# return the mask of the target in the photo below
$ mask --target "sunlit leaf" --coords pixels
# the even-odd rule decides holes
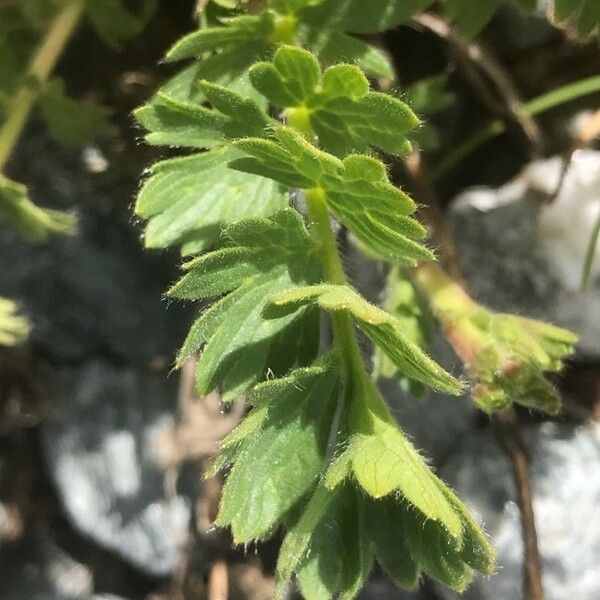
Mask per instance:
[[[348,313],[369,338],[385,352],[403,374],[445,392],[456,394],[462,389],[460,383],[430,358],[417,346],[406,338],[402,329],[402,324],[392,315],[369,303],[355,291],[346,286],[321,284],[316,286],[296,288],[273,297],[272,302],[279,306],[290,305],[294,307],[315,303],[327,311]]]
[[[197,384],[202,395],[220,386],[225,402],[237,398],[252,385],[267,375],[269,354],[273,345],[279,341],[278,335],[293,325],[295,321],[310,317],[310,311],[270,318],[265,313],[269,297],[301,282],[314,281],[318,273],[312,253],[312,242],[297,212],[286,208],[269,218],[248,218],[228,227],[225,235],[229,242],[225,247],[195,259],[186,265],[187,273],[170,292],[172,296],[197,300],[227,294],[202,315],[193,326],[179,356],[180,363],[192,353],[204,346],[197,368]],[[307,320],[304,326],[315,325],[314,320]]]
[[[13,346],[20,343],[26,339],[30,329],[30,325],[27,319],[19,314],[18,307],[13,301],[0,297],[0,346]]]
[[[274,139],[261,139],[255,138],[236,142],[235,146],[251,157],[232,161],[231,166],[235,169],[268,177],[290,187],[301,188],[325,202],[330,209],[374,255],[389,260],[409,262],[433,259],[433,254],[417,241],[425,236],[425,229],[410,216],[417,206],[408,196],[390,183],[384,165],[375,159],[362,155],[352,155],[342,161],[329,154],[319,150],[288,128],[279,127],[274,132]]]
[[[393,154],[407,154],[410,150],[410,145],[404,134],[418,125],[419,120],[405,103],[392,96],[370,90],[369,82],[358,67],[347,64],[339,64],[325,70],[323,74],[315,57],[311,53],[296,47],[284,46],[277,51],[272,62],[261,62],[254,65],[250,72],[253,85],[275,105],[286,109],[287,117],[291,125],[315,133],[321,147],[336,155],[345,156],[353,152],[362,152],[373,146]]]
[[[148,221],[145,229],[144,242],[148,248],[158,248],[179,245],[184,256],[206,250],[218,241],[225,227],[245,217],[267,215],[287,206],[287,195],[278,184],[271,180],[230,170],[226,164],[239,153],[227,147],[214,149],[208,152],[159,162],[151,168],[150,175],[141,189],[136,204],[136,214]]]
[[[57,234],[64,235],[73,233],[76,225],[76,220],[74,215],[60,211],[38,207],[28,198],[27,187],[0,174],[0,222],[4,221],[14,228],[22,237],[31,242],[43,242],[50,234]]]

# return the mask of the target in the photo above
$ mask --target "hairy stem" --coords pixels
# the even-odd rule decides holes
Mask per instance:
[[[346,285],[347,281],[339,255],[335,239],[331,227],[328,210],[322,194],[319,190],[309,190],[306,195],[307,202],[311,224],[311,233],[318,249],[324,278],[329,283],[339,285]],[[335,345],[342,360],[342,365],[346,387],[350,386],[354,378],[364,374],[364,366],[353,328],[351,319],[346,313],[332,313],[332,322]]]
[[[70,0],[63,7],[50,25],[47,33],[37,49],[30,63],[24,83],[20,86],[10,101],[8,107],[8,117],[0,132],[0,173],[2,171],[20,137],[39,94],[39,91],[47,81],[66,45],[71,37],[81,18],[85,7],[85,0]]]

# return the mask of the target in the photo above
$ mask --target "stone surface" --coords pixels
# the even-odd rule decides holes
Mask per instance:
[[[179,340],[183,339],[187,320],[181,303],[166,304],[162,299],[165,291],[177,275],[178,256],[146,252],[132,224],[127,204],[116,200],[117,193],[111,185],[111,196],[98,190],[83,170],[81,157],[74,151],[60,150],[43,135],[32,132],[23,141],[14,161],[15,166],[26,165],[25,169],[14,169],[10,174],[27,181],[32,198],[39,206],[76,211],[79,219],[78,233],[72,237],[55,237],[43,244],[31,247],[9,229],[3,227],[0,239],[0,295],[18,299],[34,326],[30,339],[32,344],[56,361],[81,361],[98,356],[109,356],[121,362],[146,362],[158,356],[172,357]]]
[[[600,245],[597,249],[591,284],[585,292],[580,291],[581,274],[586,250],[600,206],[600,152],[580,149],[575,154],[556,197],[563,167],[562,158],[553,158],[533,163],[514,181],[498,189],[479,188],[466,191],[457,197],[449,212],[449,223],[459,249],[461,263],[475,298],[495,309],[548,320],[572,329],[580,335],[580,348],[584,354],[596,356],[600,354]]]
[[[596,600],[600,595],[600,425],[574,426],[547,423],[524,430],[524,434],[531,452],[531,473],[537,529],[544,566],[544,582],[547,600]],[[460,451],[452,458],[441,474],[484,523],[498,554],[498,572],[488,580],[479,579],[462,598],[466,600],[514,600],[522,597],[522,547],[519,510],[515,502],[515,490],[507,460],[491,435],[473,433],[466,438]],[[456,600],[460,597],[440,588],[439,592],[444,598]]]
[[[35,530],[20,540],[0,547],[0,597],[4,600],[90,600],[93,588],[93,577],[89,568],[77,561],[54,542],[44,530]]]
[[[81,368],[62,372],[52,396],[55,413],[42,427],[41,436],[43,451],[50,473],[68,517],[78,530],[105,548],[115,551],[130,563],[153,575],[165,575],[172,572],[178,564],[182,545],[186,540],[191,513],[189,499],[184,495],[166,496],[165,475],[160,466],[159,445],[161,440],[174,425],[175,391],[165,380],[164,374],[154,375],[129,369],[116,368],[97,360]]]

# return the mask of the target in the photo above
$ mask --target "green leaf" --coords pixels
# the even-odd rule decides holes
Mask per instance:
[[[252,157],[233,161],[232,168],[268,177],[288,186],[304,189],[326,202],[327,206],[354,235],[376,256],[389,260],[412,262],[432,259],[434,254],[416,241],[425,235],[425,229],[415,220],[410,217],[416,207],[412,200],[388,181],[384,164],[370,157],[361,155],[352,155],[342,161],[314,147],[301,136],[288,128],[280,127],[274,130],[274,139],[251,139],[235,142],[235,146]]]
[[[306,556],[299,566],[297,572],[297,578],[302,596],[308,600],[323,600],[329,598],[354,598],[364,584],[371,569],[373,560],[372,554],[363,534],[363,521],[362,500],[351,486],[343,486],[333,493],[335,497],[326,513],[314,529],[308,547]]]
[[[342,62],[355,64],[369,76],[380,78],[395,79],[395,74],[390,60],[383,51],[355,37],[339,32],[329,32],[328,39],[318,53],[319,58],[322,63],[328,66]],[[309,38],[305,43],[312,48],[312,44]]]
[[[219,300],[196,321],[179,355],[178,364],[205,344],[197,368],[197,383],[200,394],[205,394],[217,387],[221,388],[224,402],[235,399],[266,375],[270,367],[267,363],[273,344],[279,341],[279,335],[300,319],[311,316],[308,312],[269,318],[265,313],[270,297],[301,282],[314,281],[318,274],[312,251],[312,241],[298,213],[290,209],[284,209],[268,218],[247,218],[227,228],[226,236],[230,241],[225,247],[191,261],[186,267],[188,272],[171,290],[170,295],[186,299],[204,299],[232,291]],[[316,325],[313,318],[304,324]]]
[[[252,393],[249,400],[254,407],[247,419],[258,413],[259,417],[250,430],[246,425],[244,434],[236,439],[238,446],[234,464],[227,477],[216,523],[221,526],[231,525],[235,543],[244,543],[267,536],[279,525],[286,515],[313,487],[322,468],[336,402],[336,390],[339,378],[336,361],[329,357],[313,367],[294,371],[289,376],[260,384]]]
[[[18,307],[13,301],[0,297],[0,346],[13,346],[18,344],[25,340],[29,333],[30,329],[30,324],[26,318],[18,314]]]
[[[444,73],[438,75],[430,76],[416,82],[406,90],[406,101],[417,114],[427,116],[445,111],[456,101],[455,94],[448,90],[448,75]],[[416,142],[420,148],[426,151],[438,150],[440,143],[440,135],[437,128],[431,122],[425,121],[409,135],[411,141]]]
[[[512,402],[554,414],[560,410],[560,399],[555,389],[545,378],[546,372],[560,371],[563,359],[572,353],[577,337],[569,331],[538,321],[491,311],[474,302],[458,284],[454,282],[439,269],[423,266],[417,272],[417,281],[428,297],[433,313],[443,326],[445,336],[463,362],[473,385],[474,400],[483,411],[490,412],[507,408]]]
[[[159,162],[151,168],[149,177],[141,189],[137,199],[135,210],[137,215],[148,220],[145,230],[144,241],[147,248],[161,248],[179,244],[184,255],[204,251],[217,242],[221,235],[223,228],[245,217],[270,215],[287,205],[287,195],[274,181],[228,169],[227,163],[239,154],[229,147],[212,149],[208,152]]]
[[[413,556],[407,535],[400,503],[396,498],[390,496],[379,500],[369,499],[365,500],[365,524],[366,534],[372,542],[376,558],[383,568],[389,573],[400,587],[407,589],[416,589],[420,574],[420,566]]]
[[[268,0],[268,5],[278,12],[284,14],[295,13],[309,6],[319,4],[320,0]]]
[[[436,522],[428,519],[426,516],[415,510],[405,509],[403,512],[404,530],[409,542],[414,560],[419,563],[426,572],[454,590],[463,593],[473,578],[473,571],[462,559],[460,555],[460,541],[448,535],[447,531]]]
[[[277,565],[276,582],[280,597],[281,591],[290,580],[309,551],[311,540],[314,530],[327,513],[331,505],[335,503],[336,497],[341,493],[341,487],[333,492],[320,482],[316,487],[304,510],[296,522],[290,526],[281,547]]]
[[[457,496],[446,486],[441,481],[438,485],[450,503],[461,517],[463,527],[462,532],[462,544],[460,550],[461,559],[473,569],[488,577],[494,574],[496,563],[496,554],[488,539],[480,526]]]
[[[272,62],[255,63],[250,72],[253,85],[274,104],[286,109],[287,118],[291,124],[314,133],[318,137],[320,146],[337,156],[345,156],[352,152],[367,151],[371,145],[390,153],[403,155],[410,151],[410,145],[405,136],[406,132],[418,125],[419,120],[405,103],[389,95],[370,91],[368,81],[360,69],[354,65],[342,64],[328,68],[322,75],[316,58],[309,52],[297,47],[283,46],[276,53]]]
[[[562,24],[567,21],[574,22],[579,36],[586,37],[592,34],[600,32],[600,7],[596,0],[555,0],[554,5],[554,16],[555,20]]]
[[[406,503],[405,499],[391,495],[381,499],[364,498],[350,483],[331,489],[318,485],[304,513],[290,529],[283,543],[278,564],[276,578],[278,590],[282,590],[286,582],[296,573],[304,597],[316,599],[338,597],[353,598],[367,577],[374,557],[394,578],[401,588],[415,589],[422,570],[458,591],[463,591],[473,578],[473,569],[479,570],[485,575],[492,575],[496,558],[484,534],[465,508],[440,481],[439,486],[453,508],[462,528],[459,535],[453,535],[442,525]]]
[[[26,186],[11,180],[0,173],[0,221],[5,221],[15,229],[22,237],[31,242],[42,242],[51,234],[69,235],[73,233],[76,225],[76,218],[71,214],[54,210],[37,207],[29,198]]]
[[[196,103],[179,100],[159,93],[153,101],[135,112],[136,119],[150,132],[146,135],[146,141],[151,144],[198,148],[207,148],[222,144],[224,140],[247,136],[259,135],[268,127],[274,123],[253,100],[242,97],[225,87],[205,81],[200,83],[203,92],[214,108],[210,109]]]
[[[445,5],[446,14],[449,19],[455,21],[462,35],[469,38],[478,34],[491,19],[502,4],[503,0],[487,0],[483,2],[480,0],[446,0]]]
[[[381,309],[370,304],[355,291],[347,286],[323,284],[309,287],[302,287],[285,292],[272,298],[272,302],[279,307],[289,305],[293,308],[307,304],[316,303],[325,310],[335,312],[343,311],[349,314],[368,337],[386,353],[403,374],[441,391],[458,395],[461,389],[461,384],[424,353],[420,348],[406,338],[402,329],[402,324],[393,316]]]
[[[166,55],[166,60],[173,61],[197,57],[210,50],[233,48],[253,42],[267,42],[275,33],[275,14],[270,11],[265,11],[259,16],[251,16],[245,15],[232,18],[227,21],[225,26],[221,26],[204,28],[183,37],[170,48]]]
[[[412,283],[400,268],[394,267],[390,271],[387,277],[383,309],[395,316],[405,337],[416,346],[426,349],[431,341],[431,325],[424,309],[422,301]],[[373,358],[373,375],[376,379],[382,377],[389,378],[398,377],[403,388],[414,395],[420,395],[424,389],[423,385],[405,376],[396,365],[380,348],[376,346]]]
[[[87,15],[98,34],[107,45],[117,50],[121,48],[123,42],[140,34],[155,11],[158,5],[157,0],[144,0],[139,14],[137,15],[127,10],[120,0],[86,0]]]
[[[107,109],[94,103],[75,100],[66,95],[64,83],[60,80],[53,80],[45,87],[40,96],[39,100],[42,112],[48,128],[50,135],[58,141],[81,145],[95,139],[109,137],[116,134],[116,129],[110,122]]]
[[[349,409],[348,424],[350,435],[348,450],[351,460],[352,473],[361,487],[372,497],[376,499],[395,493],[400,493],[403,499],[419,510],[427,518],[437,522],[447,530],[453,537],[460,539],[462,531],[461,517],[446,497],[441,488],[442,484],[395,423],[384,401],[372,383],[364,376],[354,382],[351,405]]]
[[[404,0],[400,2],[396,0],[370,0],[366,11],[364,0],[325,0],[315,6],[304,11],[302,15],[304,20],[319,27],[358,33],[376,33],[391,29],[404,22],[417,13],[422,11],[432,4],[434,0]]]
[[[244,97],[252,99],[263,108],[266,108],[266,101],[256,90],[250,82],[248,71],[253,63],[265,57],[269,50],[269,45],[262,42],[250,42],[212,54],[194,62],[182,70],[164,84],[160,91],[164,95],[175,99],[189,102],[202,103],[207,100],[200,85],[201,81],[208,81],[228,88]]]
[[[448,76],[446,72],[421,79],[407,88],[406,93],[407,102],[414,111],[419,114],[430,115],[445,111],[453,105],[456,101],[456,95],[448,90]]]

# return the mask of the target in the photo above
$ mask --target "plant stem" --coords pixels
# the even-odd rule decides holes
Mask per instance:
[[[599,212],[595,222],[593,230],[587,247],[582,273],[581,291],[585,291],[588,287],[597,247],[600,236],[600,212]]]
[[[336,285],[347,285],[347,281],[338,252],[335,238],[332,231],[327,206],[321,190],[309,190],[306,194],[307,202],[311,224],[311,233],[318,249],[324,277],[327,282]],[[342,368],[346,386],[350,387],[355,377],[364,375],[364,366],[350,316],[343,312],[332,313],[332,322],[335,345],[342,360]]]
[[[71,37],[81,18],[85,7],[85,0],[69,0],[56,16],[50,25],[47,34],[40,44],[30,63],[24,83],[18,89],[10,101],[8,109],[8,117],[0,132],[0,173],[3,169],[22,133],[42,86],[46,83],[66,45]]]
[[[593,76],[561,87],[539,96],[521,106],[517,113],[518,117],[532,117],[553,108],[589,94],[600,92],[600,76]],[[482,144],[506,131],[506,124],[499,120],[494,120],[458,146],[441,161],[438,166],[432,173],[432,179],[437,180]]]
[[[543,571],[541,556],[539,550],[533,503],[533,492],[529,467],[527,447],[520,433],[518,416],[513,409],[492,416],[492,423],[498,439],[509,459],[517,493],[517,500],[521,515],[522,525],[521,529],[524,548],[524,561],[523,594],[524,600],[544,600],[544,592],[542,575]]]

